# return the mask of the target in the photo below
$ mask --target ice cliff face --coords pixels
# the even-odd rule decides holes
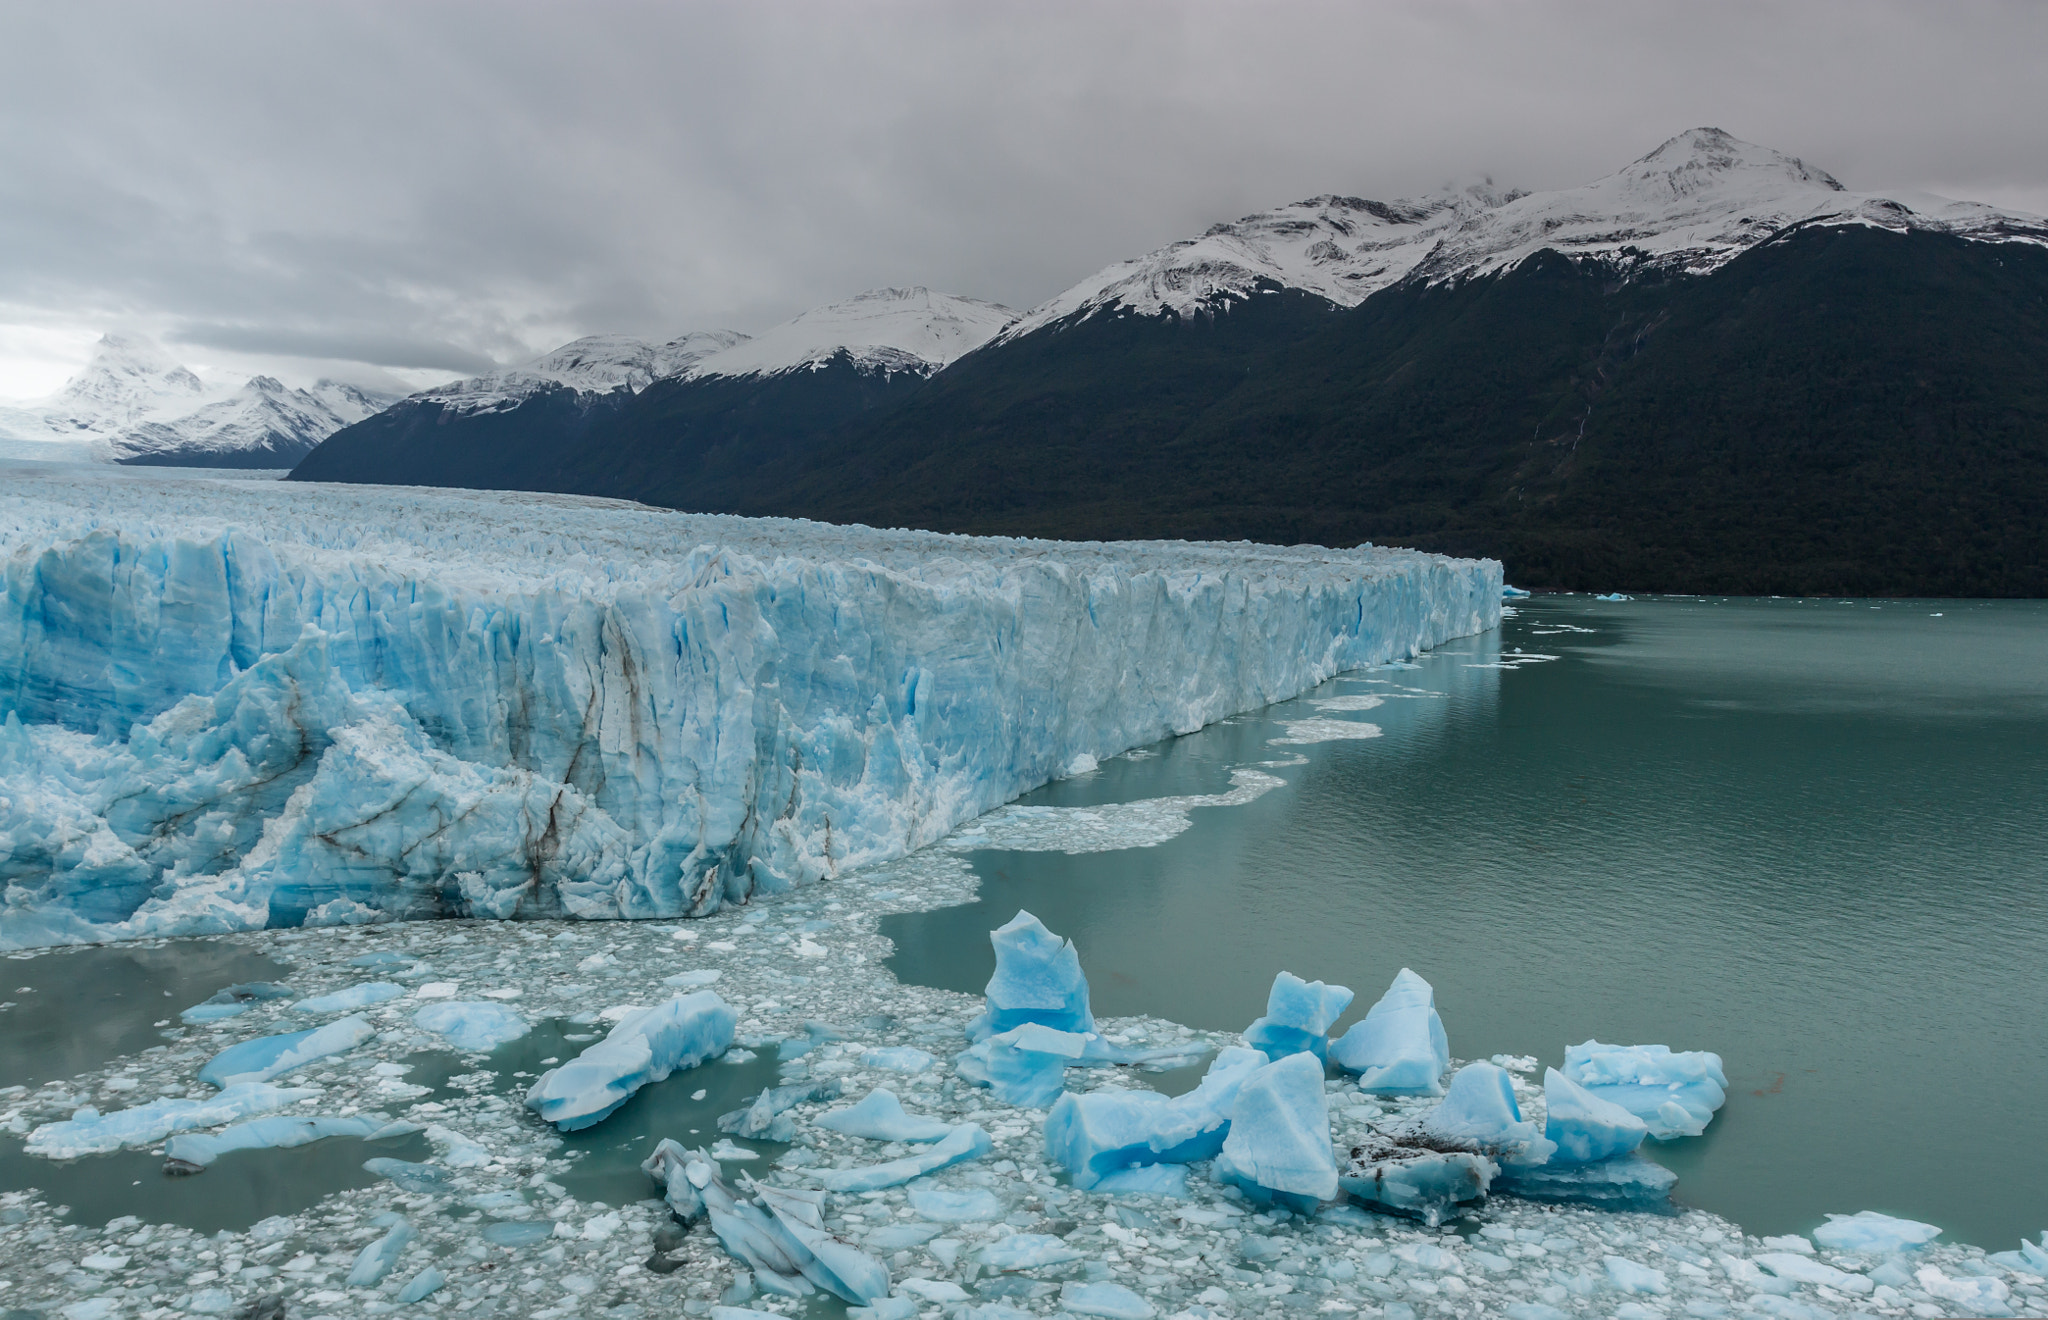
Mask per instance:
[[[1497,188],[1490,181],[1389,203],[1327,195],[1215,226],[1207,234],[1104,269],[1028,313],[1003,333],[1008,339],[1072,317],[1111,312],[1184,315],[1251,296],[1263,284],[1303,290],[1347,307],[1409,277],[1438,282],[1500,272],[1546,249],[1628,268],[1642,262],[1691,274],[1706,273],[1793,225],[1816,224],[1926,230],[1979,240],[2048,243],[2048,220],[1920,193],[1857,193],[1803,161],[1709,127],[1679,134],[1624,168],[1584,186],[1535,193]]]
[[[0,947],[431,915],[641,917],[698,914],[914,849],[1089,756],[1100,757],[1297,693],[1336,672],[1397,657],[1498,623],[1499,565],[1396,551],[1154,543],[1098,545],[970,538],[661,512],[563,497],[143,478],[105,480],[16,466],[0,499]]]

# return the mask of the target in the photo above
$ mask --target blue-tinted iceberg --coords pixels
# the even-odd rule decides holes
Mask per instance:
[[[224,1089],[240,1083],[269,1081],[318,1060],[348,1051],[376,1036],[375,1029],[363,1018],[350,1016],[310,1030],[256,1038],[233,1045],[214,1056],[198,1073],[199,1080]]]
[[[937,1170],[987,1154],[994,1144],[987,1133],[976,1124],[960,1124],[944,1138],[911,1155],[876,1165],[846,1169],[825,1170],[818,1175],[826,1190],[843,1193],[874,1191],[902,1184]]]
[[[1541,1165],[1501,1164],[1492,1186],[1493,1193],[1542,1202],[1581,1204],[1604,1210],[1670,1212],[1669,1195],[1677,1180],[1674,1173],[1634,1152],[1591,1163],[1569,1163],[1556,1159]]]
[[[1556,1069],[1546,1069],[1545,1082],[1546,1121],[1543,1135],[1558,1147],[1551,1161],[1560,1165],[1593,1163],[1634,1152],[1647,1135],[1647,1126],[1640,1118],[1618,1105],[1602,1099],[1567,1078]]]
[[[1044,1129],[1048,1160],[1069,1170],[1073,1185],[1087,1191],[1128,1169],[1164,1163],[1181,1164],[1215,1157],[1222,1150],[1241,1085],[1267,1062],[1261,1053],[1233,1046],[1221,1052],[1196,1090],[1171,1098],[1149,1091],[1102,1090],[1063,1095],[1048,1114]]]
[[[994,1193],[982,1188],[956,1190],[919,1185],[911,1187],[906,1194],[912,1211],[921,1218],[935,1223],[986,1222],[1001,1218],[1005,1212],[1006,1206]]]
[[[843,1093],[838,1080],[829,1079],[818,1083],[799,1083],[763,1089],[747,1107],[720,1116],[717,1123],[719,1131],[746,1138],[788,1142],[795,1138],[795,1120],[787,1111],[802,1103],[835,1099]]]
[[[1212,1166],[1216,1178],[1240,1187],[1251,1198],[1305,1210],[1334,1197],[1339,1187],[1321,1065],[1311,1054],[1293,1054],[1254,1070],[1239,1086],[1231,1112],[1230,1129]]]
[[[189,1171],[206,1168],[223,1154],[237,1150],[293,1147],[336,1136],[376,1137],[401,1135],[419,1130],[417,1125],[364,1116],[328,1117],[299,1117],[277,1114],[240,1122],[213,1133],[184,1133],[172,1136],[166,1144],[166,1158]]]
[[[1459,1206],[1484,1199],[1499,1169],[1488,1157],[1468,1151],[1437,1150],[1396,1140],[1378,1141],[1355,1149],[1339,1177],[1339,1186],[1345,1195],[1373,1209],[1417,1217],[1434,1227]]]
[[[1313,1053],[1319,1062],[1327,1062],[1329,1051],[1328,1031],[1353,1000],[1353,992],[1346,987],[1306,981],[1284,970],[1277,975],[1270,991],[1266,1014],[1253,1022],[1244,1034],[1246,1043],[1272,1060],[1303,1051]]]
[[[375,1225],[385,1226],[387,1230],[383,1236],[374,1240],[359,1252],[344,1282],[350,1287],[375,1287],[389,1274],[406,1248],[418,1236],[409,1221],[394,1213],[387,1212],[371,1222]]]
[[[886,1088],[877,1088],[853,1107],[829,1112],[815,1120],[818,1126],[849,1135],[882,1141],[902,1141],[916,1143],[935,1141],[951,1134],[952,1126],[937,1120],[908,1114],[893,1091]]]
[[[1725,1100],[1726,1079],[1721,1058],[1712,1052],[1674,1052],[1664,1045],[1616,1046],[1590,1040],[1567,1049],[1563,1074],[1596,1097],[1622,1107],[1644,1121],[1652,1138],[1667,1139],[1700,1135]]]
[[[314,1089],[278,1087],[259,1082],[228,1085],[219,1095],[206,1099],[164,1098],[105,1114],[90,1106],[76,1110],[71,1119],[39,1125],[24,1142],[26,1153],[52,1159],[69,1159],[155,1143],[177,1133],[206,1128],[284,1109],[320,1093]]]
[[[731,1045],[738,1015],[716,992],[703,991],[673,999],[623,1018],[604,1039],[583,1051],[575,1060],[542,1074],[527,1094],[526,1105],[564,1132],[588,1127],[608,1116],[643,1086],[722,1054]]]
[[[1544,1136],[1537,1122],[1524,1119],[1507,1070],[1489,1062],[1475,1062],[1460,1069],[1453,1077],[1441,1103],[1420,1120],[1419,1130],[1440,1141],[1467,1145],[1503,1163],[1534,1165],[1548,1162],[1558,1147]]]
[[[1064,1091],[1064,1068],[1081,1060],[1094,1037],[1030,1023],[987,1036],[956,1057],[955,1067],[959,1077],[976,1085],[989,1087],[1002,1102],[1023,1107],[1040,1108],[1052,1104]]]
[[[451,1001],[428,1004],[413,1015],[416,1025],[442,1036],[459,1051],[487,1052],[525,1035],[531,1027],[523,1016],[502,1004],[489,1001]]]
[[[968,1029],[975,1041],[1033,1023],[1069,1033],[1094,1033],[1095,1025],[1089,1006],[1088,986],[1072,942],[1051,933],[1034,915],[1020,910],[1013,919],[990,934],[998,965],[985,991],[987,1009]]]
[[[162,480],[16,468],[0,496],[0,880],[9,890],[8,947],[427,916],[637,918],[698,914],[904,853],[1062,773],[1082,754],[1101,757],[1305,691],[1333,674],[1397,658],[1498,624],[1499,565],[1382,549],[1026,542],[681,514],[505,493]]]
[[[1886,1255],[1919,1247],[1933,1240],[1942,1230],[1934,1225],[1893,1217],[1873,1211],[1864,1211],[1854,1215],[1829,1214],[1827,1223],[1812,1232],[1814,1240],[1831,1251],[1856,1254]]]
[[[1330,1059],[1348,1072],[1360,1075],[1359,1088],[1369,1093],[1391,1095],[1440,1095],[1441,1079],[1449,1064],[1448,1036],[1434,1007],[1432,986],[1411,970],[1403,967],[1381,999],[1341,1037],[1330,1045]]]

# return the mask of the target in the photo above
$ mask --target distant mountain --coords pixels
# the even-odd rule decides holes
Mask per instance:
[[[2048,240],[2048,220],[1918,194],[1853,192],[1806,162],[1705,128],[1683,133],[1617,172],[1578,188],[1525,193],[1482,183],[1389,203],[1328,195],[1252,216],[1100,271],[1021,317],[948,300],[958,352],[916,354],[897,372],[832,328],[862,321],[842,303],[723,352],[574,421],[534,412],[513,445],[450,424],[365,443],[382,419],[336,434],[294,475],[572,490],[700,509],[963,531],[1106,539],[1169,536],[1351,544],[1364,539],[1500,557],[1522,585],[1739,592],[2048,595]],[[890,324],[905,292],[883,291],[873,310]]]
[[[710,473],[727,463],[748,470],[770,452],[803,452],[817,436],[908,397],[928,378],[994,336],[1016,313],[993,304],[913,288],[876,290],[807,312],[752,339],[728,330],[688,335],[659,347],[611,336],[578,340],[519,368],[411,396],[374,418],[335,434],[293,472],[293,478],[597,492],[629,487],[660,499],[674,477],[693,481],[695,499],[713,499]],[[563,363],[606,363],[602,371]]]
[[[41,403],[0,408],[0,456],[149,465],[279,468],[292,466],[335,430],[383,410],[395,397],[324,379],[305,391],[259,375],[240,387],[211,387],[149,339],[110,333],[102,338],[85,370]]]

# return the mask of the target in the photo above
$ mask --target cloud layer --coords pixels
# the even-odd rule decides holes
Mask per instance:
[[[352,3],[7,5],[0,89],[0,394],[15,392],[109,325],[147,327],[192,360],[299,375],[339,363],[418,373],[475,371],[599,329],[662,335],[715,326],[755,331],[816,303],[887,283],[918,283],[1025,307],[1105,264],[1256,209],[1322,192],[1400,197],[1476,172],[1524,187],[1560,187],[1608,172],[1687,126],[1709,123],[1811,160],[1853,187],[1922,189],[2048,211],[2048,81],[2038,77],[2048,6],[1813,0],[1801,4],[1509,3],[1080,3]]]

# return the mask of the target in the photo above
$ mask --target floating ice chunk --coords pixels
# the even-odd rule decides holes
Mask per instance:
[[[843,1134],[881,1141],[929,1142],[941,1139],[952,1131],[952,1126],[935,1119],[915,1116],[906,1113],[894,1092],[886,1088],[876,1088],[854,1106],[828,1113],[815,1120],[817,1125]]]
[[[1868,1294],[1873,1290],[1874,1282],[1865,1276],[1829,1266],[1802,1254],[1766,1252],[1751,1256],[1753,1262],[1779,1277],[1797,1283],[1832,1287],[1851,1294]]]
[[[320,1059],[352,1049],[375,1036],[375,1031],[364,1018],[351,1016],[305,1031],[256,1038],[233,1045],[214,1056],[198,1073],[199,1080],[224,1089],[239,1082],[261,1082],[292,1071]]]
[[[182,1133],[169,1138],[165,1153],[168,1160],[195,1170],[211,1165],[221,1155],[232,1150],[293,1147],[336,1136],[370,1137],[381,1134],[400,1135],[418,1129],[413,1125],[364,1116],[334,1117],[304,1117],[272,1115],[233,1124],[215,1133]]]
[[[924,1050],[909,1046],[899,1046],[867,1050],[859,1059],[863,1066],[909,1074],[922,1072],[930,1068],[935,1061],[933,1056]]]
[[[446,1279],[444,1272],[430,1265],[415,1275],[398,1292],[395,1299],[399,1304],[412,1304],[423,1300],[445,1285]]]
[[[294,992],[289,987],[269,982],[252,982],[229,985],[200,1004],[183,1010],[180,1016],[183,1021],[194,1025],[223,1020],[240,1015],[259,1002],[291,997]]]
[[[1353,992],[1346,987],[1306,981],[1284,970],[1277,975],[1270,991],[1266,1014],[1252,1023],[1244,1033],[1247,1045],[1264,1053],[1271,1060],[1304,1051],[1313,1053],[1319,1062],[1327,1062],[1329,1049],[1328,1030],[1354,999]]]
[[[1413,971],[1403,967],[1380,1000],[1330,1048],[1330,1058],[1346,1071],[1360,1075],[1360,1089],[1370,1093],[1392,1095],[1441,1093],[1440,1079],[1450,1064],[1447,1037],[1433,1003],[1433,987]]]
[[[823,1193],[777,1188],[754,1182],[750,1188],[802,1254],[798,1261],[800,1271],[816,1285],[851,1302],[870,1303],[889,1296],[890,1274],[881,1262],[825,1231],[822,1216]]]
[[[416,1012],[413,1019],[417,1026],[442,1036],[459,1051],[487,1052],[526,1035],[531,1025],[518,1013],[500,1003],[481,1001],[442,1001],[425,1006]]]
[[[1644,1120],[1652,1137],[1667,1139],[1700,1135],[1725,1100],[1726,1077],[1720,1056],[1707,1051],[1674,1052],[1664,1045],[1614,1046],[1590,1040],[1567,1049],[1563,1074],[1598,1098],[1617,1104]]]
[[[694,989],[707,987],[718,982],[722,976],[722,971],[718,969],[697,969],[680,973],[664,978],[661,983],[666,986],[683,989]]]
[[[2018,1250],[1991,1254],[1986,1258],[2001,1267],[2042,1277],[2048,1277],[2048,1232],[2043,1232],[2040,1245],[2022,1238]]]
[[[416,1232],[408,1220],[395,1215],[379,1216],[390,1221],[386,1233],[359,1251],[345,1282],[349,1287],[373,1287],[382,1282],[394,1267],[405,1249],[416,1237]]]
[[[317,1015],[338,1012],[350,1012],[398,998],[406,992],[403,986],[389,982],[366,982],[325,995],[301,1000],[290,1007],[292,1012]]]
[[[1160,1163],[1121,1168],[1102,1176],[1091,1190],[1103,1195],[1149,1195],[1180,1199],[1187,1195],[1187,1165]]]
[[[1003,1201],[990,1191],[980,1188],[954,1190],[924,1186],[913,1186],[907,1193],[910,1207],[920,1218],[941,1223],[983,1222],[999,1219],[1007,1212]]]
[[[1318,716],[1305,719],[1284,721],[1285,735],[1267,740],[1270,746],[1302,746],[1334,741],[1374,739],[1383,735],[1381,726],[1372,723]]]
[[[978,1249],[974,1257],[988,1268],[1000,1271],[1028,1270],[1063,1264],[1082,1259],[1083,1253],[1071,1247],[1060,1237],[1047,1234],[1015,1233]]]
[[[525,1222],[496,1222],[483,1226],[480,1236],[486,1241],[496,1246],[519,1247],[534,1245],[552,1238],[554,1226],[553,1221],[529,1221]]]
[[[1523,1119],[1510,1076],[1503,1068],[1489,1062],[1474,1062],[1459,1070],[1453,1077],[1442,1102],[1420,1120],[1420,1129],[1429,1136],[1448,1142],[1469,1143],[1492,1158],[1509,1163],[1536,1165],[1548,1161],[1558,1147],[1544,1136],[1535,1121]]]
[[[1633,1152],[1648,1134],[1645,1122],[1627,1110],[1594,1095],[1553,1068],[1545,1071],[1546,1118],[1544,1136],[1558,1146],[1552,1162],[1559,1164],[1592,1163]]]
[[[2010,1287],[2000,1279],[1986,1277],[1951,1278],[1938,1268],[1930,1265],[1916,1269],[1914,1277],[1921,1289],[1936,1300],[1955,1303],[1975,1313],[1985,1315],[2009,1313],[2004,1305],[2010,1296]]]
[[[608,1116],[644,1085],[664,1079],[676,1070],[694,1067],[725,1051],[731,1044],[737,1021],[737,1013],[714,992],[702,990],[638,1012],[621,1020],[604,1039],[583,1051],[575,1060],[542,1074],[528,1093],[525,1103],[564,1132],[588,1127]]]
[[[1241,1082],[1233,1105],[1229,1132],[1213,1165],[1215,1175],[1260,1199],[1275,1200],[1291,1207],[1305,1209],[1336,1195],[1338,1174],[1332,1149],[1322,1065],[1310,1054],[1294,1054],[1259,1068]]]
[[[1620,602],[1630,601],[1634,597],[1616,592],[1609,593],[1594,596],[1594,599],[1599,601]]]
[[[800,1083],[764,1089],[746,1108],[721,1115],[717,1124],[720,1131],[747,1138],[789,1142],[795,1137],[794,1120],[783,1116],[797,1104],[835,1099],[841,1095],[841,1087],[836,1078],[816,1083]],[[754,1158],[750,1151],[745,1158]]]
[[[1267,1063],[1264,1055],[1252,1049],[1231,1047],[1221,1052],[1196,1090],[1170,1099],[1149,1091],[1104,1090],[1062,1096],[1049,1113],[1044,1127],[1047,1158],[1069,1170],[1075,1186],[1087,1191],[1121,1169],[1158,1163],[1180,1163],[1213,1158],[1222,1150],[1241,1085]]]
[[[347,966],[362,968],[383,968],[411,966],[421,961],[414,956],[386,950],[356,956],[348,960]]]
[[[1665,1272],[1619,1256],[1609,1255],[1604,1258],[1605,1268],[1611,1282],[1621,1291],[1630,1293],[1660,1295],[1669,1292],[1669,1282]]]
[[[363,1167],[366,1171],[390,1181],[402,1190],[413,1193],[432,1193],[446,1190],[450,1184],[449,1174],[433,1165],[384,1157],[364,1161]]]
[[[1886,1215],[1873,1211],[1864,1211],[1854,1215],[1828,1214],[1829,1222],[1814,1230],[1812,1236],[1814,1240],[1831,1251],[1872,1255],[1885,1255],[1922,1246],[1936,1238],[1942,1230],[1936,1226]]]
[[[880,1164],[850,1169],[821,1171],[819,1177],[828,1190],[841,1193],[871,1191],[899,1185],[934,1171],[987,1154],[994,1146],[989,1136],[979,1125],[963,1124],[956,1127],[945,1138],[916,1154]]]
[[[1156,1315],[1155,1308],[1128,1287],[1111,1282],[1086,1283],[1071,1281],[1062,1285],[1060,1299],[1061,1309],[1076,1315],[1103,1317],[1107,1320],[1149,1320]]]
[[[177,1133],[206,1128],[280,1110],[320,1093],[312,1089],[282,1088],[262,1083],[239,1083],[208,1099],[164,1098],[103,1115],[90,1106],[77,1109],[71,1119],[39,1125],[23,1143],[26,1153],[50,1159],[69,1159],[155,1143]]]
[[[1504,600],[1509,599],[1528,598],[1531,594],[1528,590],[1512,586],[1504,583],[1502,587],[1502,596]]]
[[[1051,933],[1036,917],[1023,910],[990,936],[998,960],[995,972],[986,988],[986,1012],[968,1028],[975,1041],[1033,1023],[1072,1033],[1094,1033],[1095,1025],[1089,1006],[1088,988],[1073,944]]]
[[[899,1289],[929,1302],[944,1304],[968,1300],[969,1294],[958,1285],[948,1281],[916,1278],[907,1278],[898,1285]]]
[[[1634,1152],[1597,1162],[1580,1164],[1553,1162],[1535,1167],[1503,1163],[1491,1189],[1496,1194],[1505,1194],[1540,1202],[1581,1204],[1607,1210],[1664,1210],[1667,1206],[1677,1175]]]
[[[1035,1108],[1051,1105],[1064,1089],[1064,1069],[1087,1054],[1091,1037],[1034,1023],[1027,1023],[986,1037],[956,1057],[955,1068],[961,1078],[977,1085],[990,1087],[998,1098],[1009,1104]]]

